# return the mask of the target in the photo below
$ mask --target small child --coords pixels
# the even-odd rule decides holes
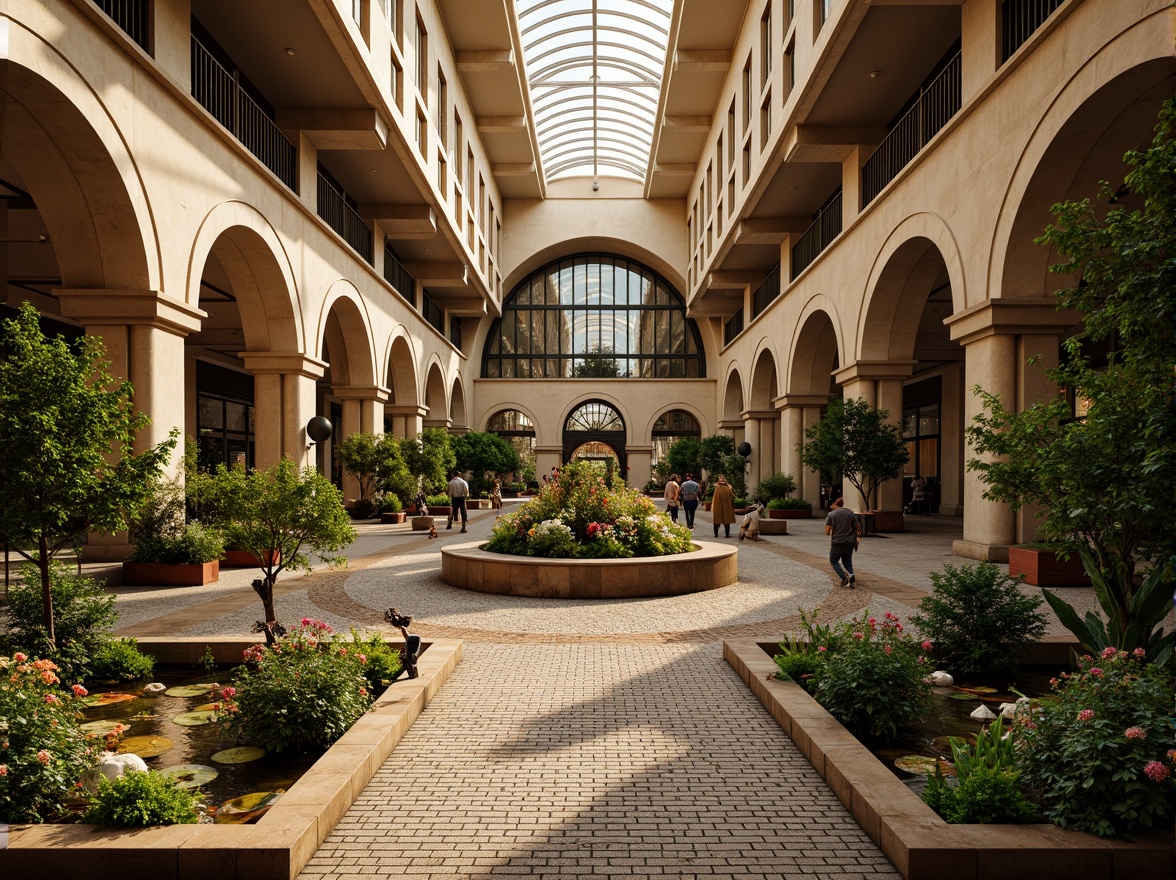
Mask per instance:
[[[422,516],[429,516],[429,512],[427,506],[425,494],[422,492],[417,495],[415,502],[417,510],[417,515]],[[430,524],[429,531],[428,529],[430,539],[439,537],[434,524]]]
[[[746,538],[757,542],[760,538],[759,524],[763,507],[762,503],[758,502],[748,510],[740,526],[739,540],[742,541]]]

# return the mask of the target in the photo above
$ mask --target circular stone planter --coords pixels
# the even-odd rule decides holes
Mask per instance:
[[[703,541],[695,545],[698,549],[690,553],[669,556],[616,559],[556,559],[516,556],[487,552],[477,542],[442,547],[442,578],[447,584],[472,591],[517,596],[570,599],[604,599],[680,595],[724,587],[737,580],[737,547]]]

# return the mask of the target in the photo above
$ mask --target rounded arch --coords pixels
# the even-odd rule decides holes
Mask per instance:
[[[857,358],[869,361],[911,360],[920,323],[929,292],[945,285],[949,288],[953,312],[958,313],[967,306],[967,292],[961,255],[953,233],[944,220],[936,215],[924,212],[909,216],[892,231],[873,262],[866,286],[865,307],[859,315],[856,337]]]
[[[1124,170],[1122,153],[1150,142],[1161,102],[1176,92],[1176,60],[1172,51],[1170,22],[1158,28],[1148,16],[1117,35],[1107,34],[1102,49],[1092,54],[1050,102],[1021,153],[1009,185],[1004,194],[990,244],[987,286],[992,296],[1013,299],[1034,299],[1049,295],[1060,283],[1048,273],[1048,266],[1055,261],[1052,250],[1032,243],[1052,219],[1048,209],[1061,199],[1094,196],[1099,178],[1121,182]],[[1171,9],[1161,8],[1151,14],[1170,19]]]
[[[448,424],[449,420],[448,398],[444,371],[439,359],[434,356],[427,367],[424,398],[424,405],[428,410],[427,421],[433,426]]]
[[[635,438],[639,442],[649,442],[653,436],[653,432],[658,420],[669,413],[677,411],[682,411],[689,414],[697,423],[700,434],[705,437],[710,432],[707,419],[701,409],[692,403],[680,401],[676,401],[655,409],[644,426],[642,433]]]
[[[733,363],[730,367],[724,387],[724,393],[722,405],[722,421],[740,420],[746,408],[741,374],[737,365]]]
[[[773,400],[778,394],[778,374],[775,355],[768,341],[764,339],[755,357],[747,409],[759,411],[766,411],[774,408]]]
[[[413,341],[405,326],[397,325],[389,339],[385,360],[386,368],[384,385],[390,389],[389,404],[402,406],[419,406],[421,399],[416,366],[417,362],[413,347]]]
[[[465,395],[461,375],[459,371],[454,377],[451,388],[450,397],[450,419],[453,426],[458,427],[466,427],[468,423],[465,402]]]
[[[365,304],[357,289],[348,281],[341,279],[331,285],[324,301],[318,327],[316,352],[329,352],[329,375],[335,387],[353,386],[369,387],[376,385],[376,370],[374,362],[374,347],[370,322]]]
[[[525,418],[530,428],[520,426],[517,430],[523,433],[529,433],[534,439],[535,445],[541,445],[544,441],[540,435],[541,425],[537,419],[533,410],[521,403],[514,400],[498,402],[486,417],[484,423],[484,431],[497,431],[502,430],[494,424],[497,416],[517,413]]]
[[[289,257],[275,229],[261,213],[251,206],[239,201],[227,201],[214,206],[201,221],[190,253],[186,291],[188,305],[198,306],[202,279],[209,259],[214,258],[221,264],[230,282],[239,314],[246,350],[309,353],[312,349],[306,346],[297,286]]]
[[[837,332],[836,314],[832,303],[822,295],[813,298],[806,304],[797,323],[792,342],[785,389],[787,394],[810,395],[828,395],[833,381],[832,373],[842,362],[840,345]]]
[[[583,236],[567,238],[542,248],[531,254],[511,270],[504,282],[503,289],[510,291],[524,279],[547,264],[568,256],[583,253],[608,253],[644,264],[662,276],[678,291],[687,290],[688,286],[685,278],[674,264],[654,252],[631,241],[609,236]]]
[[[3,153],[18,170],[46,225],[64,288],[163,290],[160,249],[149,200],[128,145],[100,98],[57,49],[13,20],[6,19],[4,60],[0,61],[0,94],[4,100]]]
[[[622,474],[627,468],[626,444],[628,439],[629,423],[619,404],[594,395],[565,409],[566,414],[561,422],[563,454],[562,461],[567,462],[583,447],[597,445],[606,446],[616,454]]]

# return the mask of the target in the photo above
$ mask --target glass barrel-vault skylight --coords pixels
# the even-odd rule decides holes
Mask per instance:
[[[644,182],[649,156],[667,46],[672,0],[516,0],[538,141],[547,180],[578,176],[617,176]]]

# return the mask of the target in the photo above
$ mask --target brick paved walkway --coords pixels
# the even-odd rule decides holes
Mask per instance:
[[[718,645],[468,644],[462,663],[304,870],[302,880],[342,880],[361,877],[432,878],[531,876],[549,878],[580,876],[641,878],[898,877],[897,872],[863,833],[796,748],[723,660]]]

